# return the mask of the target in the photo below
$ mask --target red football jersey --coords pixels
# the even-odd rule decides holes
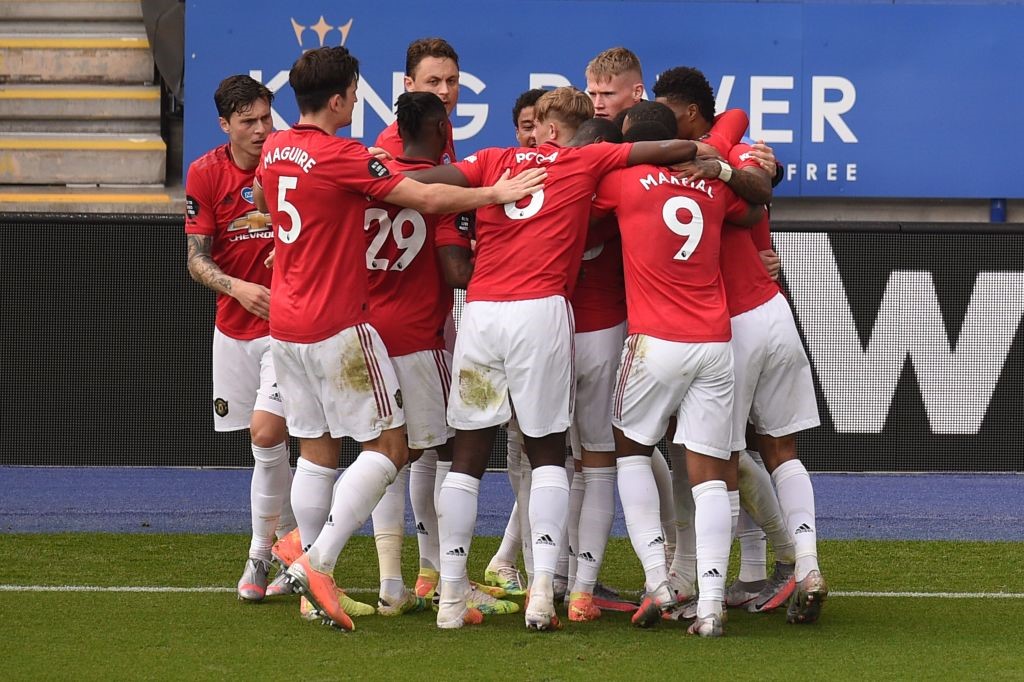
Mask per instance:
[[[486,186],[495,183],[506,169],[511,169],[513,175],[538,166],[546,167],[548,174],[544,188],[520,202],[479,208],[476,212],[476,252],[474,272],[467,290],[467,301],[485,300],[492,301],[527,300],[559,295],[568,298],[572,295],[584,250],[590,207],[597,184],[606,172],[625,167],[632,145],[601,143],[578,147],[562,147],[549,141],[537,148],[485,149],[456,164],[472,186]]]
[[[778,284],[772,280],[758,254],[759,249],[754,243],[752,228],[738,226],[727,222],[724,227],[722,238],[721,268],[727,296],[730,316],[735,316],[749,311],[772,299],[780,290]],[[742,143],[733,147],[728,160],[736,168],[759,167],[758,163],[749,156],[750,146]],[[766,214],[754,228],[768,233],[768,218]]]
[[[730,109],[716,117],[709,132],[699,140],[714,147],[726,159],[732,147],[740,142],[748,126],[749,119],[745,111],[741,109]]]
[[[367,250],[363,229],[369,197],[386,197],[404,177],[400,174],[392,174],[380,161],[370,156],[363,145],[351,139],[330,135],[312,125],[297,125],[290,129],[272,133],[265,143],[256,176],[264,191],[275,231],[275,272],[271,294],[270,335],[279,340],[308,344],[328,338],[346,328],[368,321],[368,276],[365,257]]]
[[[643,164],[608,175],[600,184],[595,202],[597,212],[614,211],[618,217],[624,258],[629,334],[644,333],[667,341],[690,342],[728,341],[731,337],[731,326],[719,264],[722,223],[727,217],[738,218],[746,213],[747,205],[719,180],[678,180],[666,169]]]
[[[186,206],[185,233],[212,236],[211,257],[221,270],[229,276],[270,287],[272,272],[262,264],[273,247],[273,232],[261,219],[251,220],[261,215],[254,205],[252,188],[255,170],[242,170],[231,159],[228,143],[205,153],[190,165],[186,181]],[[215,325],[223,334],[236,339],[249,340],[269,335],[269,322],[250,313],[231,296],[218,294]]]
[[[453,291],[444,281],[436,255],[438,224],[445,222],[452,226],[448,229],[458,234],[455,223],[467,221],[467,215],[453,216],[423,215],[414,210],[378,201],[369,204],[366,210],[366,266],[369,271],[370,321],[382,338],[390,356],[395,357],[421,351],[445,348],[444,329],[453,305]],[[401,158],[386,163],[390,170],[397,173],[434,167],[431,161]]]
[[[398,130],[397,120],[381,131],[373,146],[382,148],[388,152],[396,159],[403,155],[404,150],[404,146]],[[442,164],[449,164],[454,163],[457,159],[454,148],[453,133],[451,126],[448,127],[448,140],[441,159]]]
[[[571,300],[575,319],[575,333],[590,332],[609,328],[619,324],[626,319],[626,303],[621,240],[617,234],[607,240],[584,252],[576,287]]]

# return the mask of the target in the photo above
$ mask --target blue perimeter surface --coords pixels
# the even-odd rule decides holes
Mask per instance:
[[[248,533],[250,526],[248,506],[250,471],[237,469],[0,467],[0,532],[46,532],[91,531],[99,532]],[[819,537],[833,539],[1024,540],[1024,474],[813,474]],[[477,535],[502,535],[514,499],[505,473],[487,473],[481,487]],[[620,507],[616,516],[613,534],[626,535]],[[413,534],[411,508],[407,504],[407,532]],[[361,532],[370,533],[368,523]]]

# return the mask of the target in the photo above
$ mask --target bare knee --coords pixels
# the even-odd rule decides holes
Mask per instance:
[[[287,434],[286,423],[284,418],[271,413],[257,410],[253,412],[250,424],[250,431],[252,444],[257,447],[268,448],[274,447],[285,441]]]
[[[400,470],[409,462],[410,456],[405,426],[384,430],[377,438],[363,443],[363,449],[381,453],[389,459],[396,468]]]

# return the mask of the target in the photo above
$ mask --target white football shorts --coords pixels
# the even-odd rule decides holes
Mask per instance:
[[[545,298],[517,301],[476,301],[467,303],[461,316],[453,363],[453,382],[448,407],[448,423],[456,429],[473,430],[499,425],[510,421],[513,402],[519,431],[528,436],[539,437],[566,430],[570,424],[574,396],[573,341],[573,319],[570,304],[560,295]]]
[[[614,327],[575,335],[576,398],[574,424],[582,448],[592,452],[613,452],[615,448],[611,422],[612,404],[617,366],[626,334],[626,321]]]
[[[731,424],[733,392],[733,362],[729,342],[687,343],[668,341],[641,334],[635,334],[628,337],[624,345],[617,377],[613,409],[613,424],[632,440],[645,445],[654,445],[664,436],[671,416],[677,416],[677,428],[672,440],[697,453],[723,459],[730,458]]]
[[[334,438],[348,436],[361,443],[376,439],[383,431],[405,425],[405,415],[399,403],[401,394],[398,381],[383,342],[370,324],[360,324],[345,329],[328,339],[308,344],[272,340],[273,357],[283,397],[288,428],[291,435],[301,438],[317,438],[328,432]]]
[[[399,405],[405,414],[409,448],[421,450],[429,449],[445,443],[454,435],[454,430],[447,424],[446,413],[451,384],[451,356],[447,350],[428,350],[390,358],[401,389]]]
[[[736,382],[732,428],[732,450],[737,451],[746,448],[745,434],[748,417],[758,433],[780,437],[818,426],[820,422],[809,362],[801,341],[789,304],[783,294],[779,293],[764,304],[732,318],[732,342]]]
[[[217,432],[235,431],[249,428],[253,410],[258,410],[284,417],[284,409],[277,383],[270,345],[270,336],[249,340],[237,340],[214,328],[212,357],[214,426]]]

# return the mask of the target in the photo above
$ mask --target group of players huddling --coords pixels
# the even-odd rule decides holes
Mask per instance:
[[[741,141],[748,117],[737,109],[715,116],[712,88],[698,70],[681,66],[661,73],[647,102],[639,59],[617,47],[597,55],[586,68],[587,93],[570,87],[525,92],[512,109],[518,147],[484,149],[457,162],[449,118],[459,98],[459,56],[445,40],[430,37],[410,44],[396,120],[370,148],[335,133],[351,123],[359,64],[344,46],[309,50],[294,63],[289,79],[301,116],[289,130],[272,131],[270,90],[246,75],[226,78],[213,97],[228,141],[193,162],[187,176],[188,272],[218,294],[213,347],[214,427],[221,432],[250,428],[255,465],[251,487],[252,541],[237,595],[248,602],[299,591],[302,616],[352,631],[354,615],[398,615],[434,606],[438,628],[458,628],[520,609],[508,596],[524,596],[527,629],[560,629],[557,605],[566,603],[569,621],[595,621],[604,610],[629,610],[637,627],[692,618],[689,633],[720,637],[727,606],[767,612],[785,606],[789,623],[815,622],[828,591],[817,562],[813,489],[795,450],[795,433],[819,424],[809,367],[787,302],[776,281],[780,261],[772,250],[766,208],[779,173],[770,147]],[[508,428],[508,470],[517,500],[498,551],[479,584],[466,574],[480,484],[499,426]],[[332,577],[340,551],[371,514],[380,566],[380,591],[377,609],[347,597]],[[616,483],[630,539],[646,574],[640,603],[628,602],[597,581],[613,519]],[[420,571],[413,589],[400,574],[406,489],[416,518]],[[362,445],[356,460],[338,477],[340,439],[347,435]],[[738,536],[742,555],[738,579],[726,588],[729,550]],[[457,335],[452,320],[454,288],[467,289]],[[288,434],[301,444],[294,476],[289,465]],[[766,566],[766,535],[777,559],[770,576]],[[671,470],[655,444],[667,437]],[[515,568],[521,548],[528,581]],[[271,560],[282,568],[270,581]]]

